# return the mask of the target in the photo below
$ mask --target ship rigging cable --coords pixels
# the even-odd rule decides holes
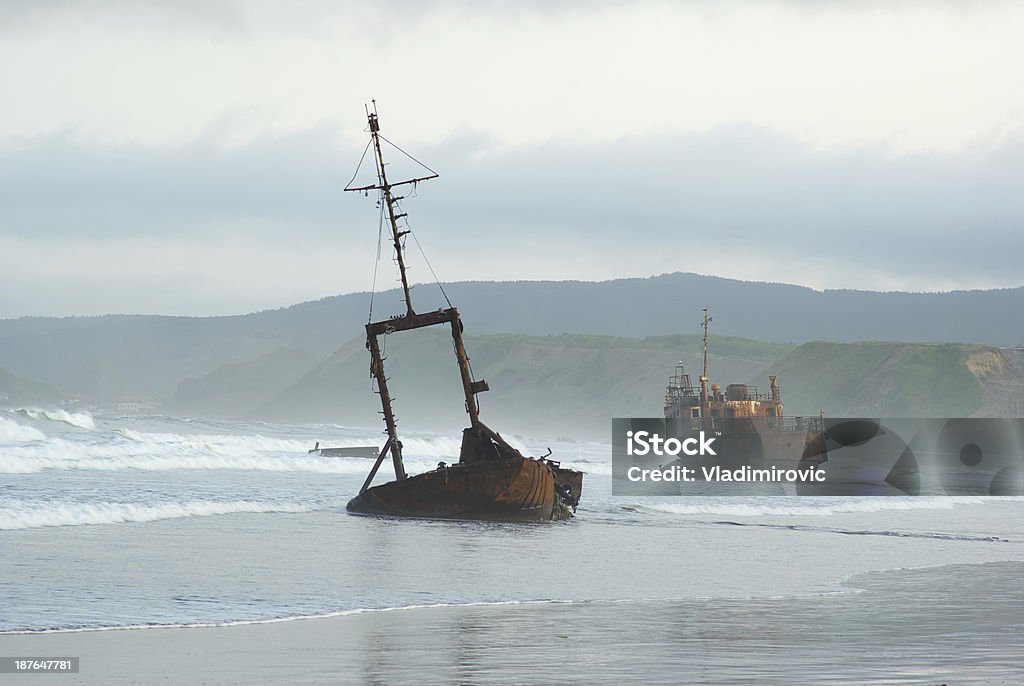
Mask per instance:
[[[412,160],[435,175],[439,174],[427,165],[423,163],[405,151],[397,145],[390,141],[388,139],[378,132],[378,136],[387,143]]]
[[[378,202],[379,210],[379,222],[377,247],[372,282],[369,306],[368,319],[368,323],[372,321],[372,315],[375,292],[376,279],[381,255],[383,230],[384,212],[383,198]]]
[[[344,189],[347,190],[355,180],[358,175],[359,171],[372,142],[372,140],[368,141],[361,156],[358,164],[353,176],[350,180],[345,186]]]
[[[384,189],[380,187],[378,202],[380,210],[377,251],[372,280],[368,317],[368,322],[372,321],[372,314],[375,294],[377,274],[381,255],[384,214],[386,200]],[[422,257],[442,295],[449,307],[453,305],[430,262],[415,233],[413,232],[406,216],[405,221],[405,227],[412,236]],[[435,176],[439,176],[436,171],[388,139],[378,132],[378,137],[399,152]],[[372,143],[372,137],[366,145],[351,179],[345,186],[343,190],[369,190],[364,188],[356,189],[350,188],[358,176],[367,153]],[[380,169],[377,169],[378,183],[383,183],[383,177]],[[394,198],[392,204],[401,210],[401,204]],[[419,180],[412,180],[414,194]],[[401,248],[395,248],[404,250],[405,245],[403,240]],[[391,184],[392,187],[399,184]]]
[[[428,269],[433,277],[441,293],[449,307],[453,307],[453,305],[435,272],[420,243],[417,238],[416,233],[411,230],[411,227],[408,222],[407,216],[405,219],[405,225],[409,232],[412,236]]]

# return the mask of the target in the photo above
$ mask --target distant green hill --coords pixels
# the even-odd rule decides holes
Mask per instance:
[[[815,342],[802,345],[773,366],[770,372],[779,375],[787,414],[816,414],[819,410],[830,416],[947,417],[969,416],[978,410],[982,401],[982,383],[967,366],[970,355],[996,349],[980,346],[948,344],[916,344],[881,342],[854,343],[850,344]]]
[[[165,411],[179,415],[205,417],[238,417],[248,414],[271,399],[283,389],[311,370],[323,359],[323,355],[314,351],[288,348],[281,348],[250,361],[226,364],[203,377],[187,379],[180,383],[171,399],[165,405]]]
[[[54,404],[60,401],[63,396],[57,389],[50,385],[17,376],[0,367],[0,405],[49,404]]]
[[[1024,288],[940,293],[877,293],[861,291],[822,291],[782,284],[746,282],[700,275],[680,273],[593,283],[574,281],[464,282],[445,284],[445,291],[459,307],[470,334],[521,333],[539,337],[567,332],[637,338],[699,333],[700,307],[709,306],[715,318],[713,333],[799,343],[824,339],[849,342],[858,340],[949,341],[1007,346],[1024,344],[1024,326],[1013,313],[1024,309]],[[247,363],[282,348],[309,349],[327,358],[341,343],[361,334],[370,299],[368,293],[354,293],[251,314],[220,317],[171,317],[146,315],[54,318],[32,317],[0,321],[0,363],[14,374],[54,385],[66,393],[91,401],[108,402],[129,399],[167,399],[184,378],[200,378],[229,363]],[[424,312],[445,304],[434,285],[418,285],[413,296],[419,310]],[[376,294],[375,317],[403,312],[401,296],[392,290]]]
[[[493,390],[480,395],[483,417],[502,431],[551,435],[588,433],[602,436],[610,430],[610,416],[661,415],[666,383],[679,359],[695,371],[700,363],[700,336],[668,336],[639,339],[567,334],[556,336],[495,335],[464,338],[476,378],[486,379]],[[409,429],[458,428],[465,420],[461,386],[451,347],[451,336],[442,331],[426,331],[413,336],[395,335],[386,338],[386,363],[399,421]],[[352,341],[252,415],[257,417],[291,421],[320,421],[373,426],[379,425],[379,399],[371,393],[367,356],[361,338]],[[788,344],[772,344],[721,336],[716,341],[715,367],[732,378],[745,379],[756,375],[795,347]]]
[[[778,375],[787,415],[811,415],[823,411],[829,416],[969,416],[984,409],[1006,407],[1000,398],[985,397],[985,388],[999,388],[999,395],[1008,397],[1024,389],[1024,376],[1008,352],[986,346],[871,342],[841,344],[816,342],[801,345],[766,343],[736,337],[714,336],[711,341],[710,376],[714,384],[745,383],[767,388],[769,373]],[[675,335],[635,339],[595,335],[534,336],[509,334],[465,337],[476,378],[486,378],[493,391],[479,395],[484,419],[502,432],[555,437],[560,435],[604,437],[613,416],[662,416],[665,386],[678,361],[682,361],[695,384],[701,369],[702,341],[700,335]],[[315,352],[283,349],[242,364],[229,364],[200,379],[181,383],[173,401],[177,407],[190,407],[193,413],[298,422],[320,422],[380,427],[379,400],[372,392],[364,340],[356,337],[317,365]],[[390,387],[401,429],[457,430],[465,421],[462,392],[448,332],[428,329],[414,334],[397,334],[382,338]]]

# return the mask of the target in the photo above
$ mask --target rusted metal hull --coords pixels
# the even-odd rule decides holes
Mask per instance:
[[[347,510],[355,513],[412,517],[514,521],[550,521],[556,509],[555,477],[551,468],[540,461],[523,457],[512,457],[505,459],[489,460],[466,464],[457,464],[367,489],[348,502]]]
[[[553,467],[556,489],[561,490],[563,502],[575,512],[576,508],[579,504],[580,498],[582,493],[583,479],[583,473],[579,471],[557,466],[559,467]]]
[[[699,439],[702,431],[715,437],[716,456],[711,464],[732,464],[736,466],[759,464],[789,467],[797,464],[804,465],[818,464],[828,461],[828,456],[823,425],[818,418],[802,418],[799,426],[792,422],[793,418],[779,418],[751,417],[726,420],[712,417],[706,430],[699,429],[699,419],[692,420],[693,424],[687,427],[691,420],[666,419],[667,434],[680,440]]]

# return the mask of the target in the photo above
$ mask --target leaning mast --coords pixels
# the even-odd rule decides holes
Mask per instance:
[[[393,188],[439,177],[432,169],[430,175],[392,183],[388,181],[381,146],[380,128],[374,99],[372,112],[366,111],[378,178],[376,184],[343,189],[347,191],[379,191],[386,209],[406,307],[406,314],[366,325],[367,340],[366,345],[371,357],[370,373],[376,382],[388,438],[360,492],[368,489],[384,458],[390,452],[394,466],[396,479],[401,480],[407,478],[402,457],[402,445],[397,434],[397,423],[387,382],[378,336],[400,331],[447,323],[451,326],[455,353],[463,385],[467,411],[474,429],[484,427],[479,419],[479,409],[475,395],[489,389],[485,381],[474,381],[469,367],[469,359],[462,341],[462,324],[457,308],[451,308],[418,315],[413,308],[404,255],[403,239],[410,231],[400,229],[397,221],[407,215],[396,211],[395,203],[403,198],[393,194]]]

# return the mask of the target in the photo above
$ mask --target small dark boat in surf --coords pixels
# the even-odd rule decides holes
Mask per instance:
[[[406,216],[395,204],[403,198],[392,193],[394,189],[432,179],[439,175],[415,160],[430,174],[392,184],[387,178],[381,147],[381,134],[375,105],[373,112],[367,111],[370,139],[366,150],[373,146],[377,183],[358,187],[345,187],[345,191],[378,192],[381,211],[386,215],[404,296],[405,314],[366,324],[366,346],[370,355],[370,374],[380,398],[387,439],[359,493],[347,503],[347,511],[361,514],[505,521],[544,521],[570,518],[580,500],[583,473],[562,467],[554,460],[526,457],[480,420],[477,394],[490,390],[485,380],[474,380],[462,337],[463,323],[455,306],[419,314],[413,309],[404,255],[404,237],[411,231],[398,223]],[[412,476],[406,475],[379,337],[438,325],[450,327],[457,366],[461,377],[470,426],[464,430],[459,459],[455,464],[440,463],[435,470]],[[396,480],[377,486],[370,486],[386,456],[391,455]]]
[[[307,454],[310,456],[329,457],[355,457],[373,459],[378,455],[378,448],[375,446],[348,446],[329,448],[322,448],[318,441],[314,448],[309,450]]]

